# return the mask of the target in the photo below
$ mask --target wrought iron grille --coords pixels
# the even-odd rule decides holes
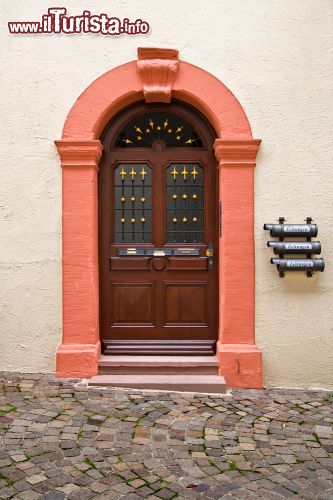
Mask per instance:
[[[137,117],[128,124],[122,131],[118,137],[114,147],[126,148],[135,147],[151,147],[154,141],[163,141],[167,147],[203,147],[202,141],[197,133],[187,121],[172,113],[157,111],[153,111],[149,114],[145,113]]]
[[[129,164],[121,163],[116,166],[114,173],[114,189],[115,231],[115,243],[150,243],[152,238],[152,174],[151,169],[146,163],[133,163]]]
[[[204,168],[198,163],[172,163],[167,168],[166,176],[167,180],[167,243],[199,243],[204,242]]]

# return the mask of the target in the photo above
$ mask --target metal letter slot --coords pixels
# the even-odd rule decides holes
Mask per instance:
[[[175,248],[173,254],[175,256],[200,256],[200,250],[195,248]]]
[[[148,248],[146,251],[146,255],[149,256],[161,257],[168,256],[172,256],[172,254],[173,250],[170,248]]]
[[[294,236],[303,237],[316,237],[318,233],[318,226],[315,224],[264,224],[263,228],[270,231],[270,236],[283,237],[296,237]]]
[[[325,267],[324,260],[320,258],[316,259],[284,259],[272,258],[270,263],[277,265],[277,270],[280,271],[319,271],[323,272]]]
[[[285,254],[305,254],[309,255],[314,254],[321,254],[321,244],[319,241],[311,242],[291,242],[283,241],[285,242],[272,241],[268,241],[266,246],[273,248],[274,254],[278,255]]]
[[[121,256],[143,256],[145,255],[145,251],[144,249],[132,248],[119,248],[118,251],[118,255]]]

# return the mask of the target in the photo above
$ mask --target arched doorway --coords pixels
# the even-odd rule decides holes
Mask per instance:
[[[57,353],[57,377],[90,377],[96,374],[101,350],[100,333],[98,233],[98,165],[102,153],[101,134],[109,121],[128,106],[143,100],[147,103],[168,103],[175,99],[194,107],[211,125],[216,135],[214,149],[217,160],[219,195],[218,273],[219,293],[219,319],[217,351],[220,369],[229,386],[261,388],[262,380],[261,352],[255,344],[254,298],[254,169],[260,140],[253,139],[250,126],[244,111],[234,95],[217,79],[206,71],[178,59],[178,51],[170,49],[138,49],[138,59],[113,69],[94,81],[76,101],[66,120],[61,140],[55,141],[61,158],[63,186],[63,337]]]
[[[215,134],[205,119],[192,109],[176,101],[169,104],[147,104],[143,102],[130,107],[121,113],[108,124],[101,137],[103,151],[99,173],[99,219],[101,301],[101,330],[102,352],[109,354],[208,355],[215,354],[218,324],[218,189],[216,161],[213,149]]]

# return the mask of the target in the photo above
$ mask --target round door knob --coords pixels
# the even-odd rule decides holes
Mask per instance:
[[[163,258],[152,258],[151,262],[151,266],[153,270],[157,271],[161,271],[165,269],[167,265],[167,259]]]

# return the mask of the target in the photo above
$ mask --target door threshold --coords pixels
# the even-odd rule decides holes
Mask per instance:
[[[196,374],[217,375],[219,366],[217,355],[205,356],[143,355],[102,355],[98,363],[100,375],[115,374],[138,374],[136,375],[153,374],[177,375],[181,374],[186,375]]]
[[[162,390],[188,392],[192,392],[226,394],[226,385],[224,377],[220,375],[213,375],[205,374],[193,375],[184,374],[174,375],[156,374],[136,375],[134,380],[132,374],[122,374],[118,375],[115,374],[111,375],[98,375],[91,378],[88,382],[88,386],[105,386],[122,388],[143,389]]]

